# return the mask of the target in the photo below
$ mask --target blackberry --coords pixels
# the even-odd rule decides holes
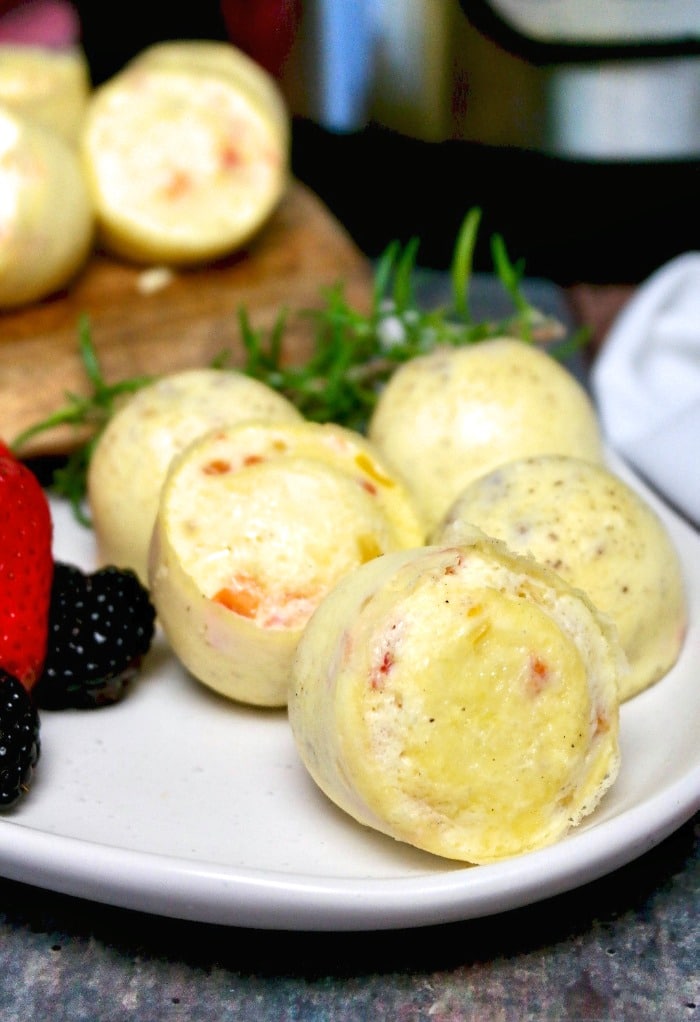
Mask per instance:
[[[122,698],[151,645],[155,628],[155,611],[147,591],[133,571],[109,566],[88,574],[73,565],[58,562],[55,564],[49,616],[48,650],[42,675],[34,689],[38,707],[48,709],[78,708],[87,709],[113,704]]]
[[[40,723],[35,703],[28,692],[17,678],[0,669],[0,809],[4,810],[14,805],[23,794],[27,791],[40,755]]]

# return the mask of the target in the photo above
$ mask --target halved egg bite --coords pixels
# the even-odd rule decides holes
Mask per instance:
[[[176,655],[196,678],[231,699],[262,706],[286,705],[291,660],[299,638],[316,606],[342,577],[383,553],[422,542],[423,529],[411,509],[409,497],[400,511],[400,487],[384,469],[378,482],[379,462],[373,462],[368,486],[365,464],[349,468],[343,461],[312,450],[274,443],[288,432],[279,425],[243,424],[211,432],[189,446],[173,463],[162,490],[150,554],[149,583],[159,619]],[[381,491],[396,488],[391,507],[382,501]],[[270,444],[246,442],[246,438],[260,439],[267,432]]]
[[[592,812],[617,775],[619,764],[618,677],[624,661],[614,631],[583,595],[531,559],[513,555],[501,544],[476,530],[458,546],[421,548],[381,556],[344,578],[317,608],[302,637],[293,664],[288,711],[298,750],[312,777],[329,798],[361,823],[436,855],[472,863],[486,863],[549,845]]]

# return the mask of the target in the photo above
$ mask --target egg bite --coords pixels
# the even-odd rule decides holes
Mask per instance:
[[[505,542],[515,552],[529,554],[550,567],[573,585],[583,589],[598,608],[614,620],[629,666],[621,681],[621,700],[627,700],[663,677],[675,663],[682,647],[687,624],[687,606],[682,568],[675,547],[662,521],[640,494],[605,466],[563,456],[544,455],[510,462],[468,485],[449,511],[443,524],[434,532],[433,541],[443,543],[458,542],[460,534],[476,525]]]
[[[339,807],[363,824],[435,855],[475,864],[488,863],[546,846],[559,839],[595,809],[617,775],[620,761],[618,679],[623,659],[614,630],[581,593],[532,559],[519,557],[477,529],[457,547],[432,546],[382,556],[344,578],[322,602],[305,628],[293,663],[288,708],[290,724],[301,759],[320,788]]]
[[[92,87],[89,66],[84,51],[78,45],[63,48],[5,43],[0,46],[0,104],[13,112],[57,133],[72,146],[77,146]]]
[[[248,419],[303,420],[293,404],[272,388],[238,371],[201,368],[185,370],[162,377],[135,393],[112,417],[98,440],[88,468],[87,495],[100,561],[134,570],[145,585],[148,577],[148,549],[157,511],[160,492],[171,460],[192,441],[217,426]]]
[[[196,679],[230,699],[259,706],[286,705],[291,658],[307,621],[319,601],[345,574],[383,553],[422,541],[423,529],[413,517],[409,498],[402,509],[398,483],[388,503],[379,493],[374,467],[368,487],[366,469],[300,443],[298,451],[287,445],[261,451],[261,429],[243,424],[212,431],[192,444],[173,461],[161,493],[150,552],[149,585],[161,625],[176,655]],[[390,488],[389,475],[385,471],[382,488]],[[246,436],[253,437],[246,456]]]
[[[129,61],[127,67],[161,67],[181,70],[185,69],[197,76],[211,75],[224,77],[246,92],[273,121],[282,140],[288,143],[290,134],[290,116],[285,98],[275,78],[256,61],[243,51],[227,41],[203,39],[177,39],[160,41],[145,48]]]
[[[108,251],[136,263],[194,266],[231,254],[250,240],[273,213],[286,190],[289,179],[289,135],[252,90],[230,76],[177,63],[135,61],[92,92],[81,139],[84,168],[95,208],[101,242]]]
[[[460,348],[442,348],[404,363],[389,380],[378,401],[368,427],[368,435],[394,469],[406,478],[431,528],[437,525],[459,493],[472,479],[513,458],[542,453],[563,453],[595,461],[602,461],[602,441],[595,410],[584,389],[570,372],[543,350],[517,339],[499,338]]]
[[[425,539],[425,528],[414,501],[403,480],[388,468],[380,453],[366,437],[356,431],[334,423],[318,423],[306,420],[300,416],[289,419],[268,417],[257,421],[251,416],[248,420],[231,423],[231,427],[209,438],[210,457],[219,459],[220,466],[230,472],[271,459],[286,456],[310,457],[330,464],[352,477],[369,495],[387,517],[403,546],[421,545]]]
[[[57,133],[0,105],[0,308],[18,307],[52,295],[67,285],[84,265],[91,250],[94,236],[94,219],[92,206],[80,164],[74,149]]]

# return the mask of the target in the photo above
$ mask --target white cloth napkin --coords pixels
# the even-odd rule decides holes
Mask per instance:
[[[696,524],[700,524],[700,252],[692,252],[677,257],[659,269],[642,284],[613,323],[592,371],[591,385],[607,441],[661,493]]]

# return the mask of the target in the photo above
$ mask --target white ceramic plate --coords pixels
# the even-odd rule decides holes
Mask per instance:
[[[177,665],[163,643],[156,644],[141,679],[122,704],[96,711],[42,713],[42,758],[31,793],[0,824],[0,873],[9,878],[105,903],[196,921],[253,927],[306,930],[348,930],[409,927],[474,918],[521,906],[589,882],[646,852],[684,822],[700,807],[700,743],[696,740],[700,708],[700,537],[644,491],[668,524],[687,571],[691,624],[680,662],[661,682],[622,708],[622,769],[618,781],[597,811],[570,836],[551,848],[494,865],[467,868],[435,858],[361,827],[331,806],[314,786],[298,760],[284,712],[243,709],[207,692]],[[90,568],[94,557],[91,534],[74,523],[66,506],[54,505],[56,556]]]

